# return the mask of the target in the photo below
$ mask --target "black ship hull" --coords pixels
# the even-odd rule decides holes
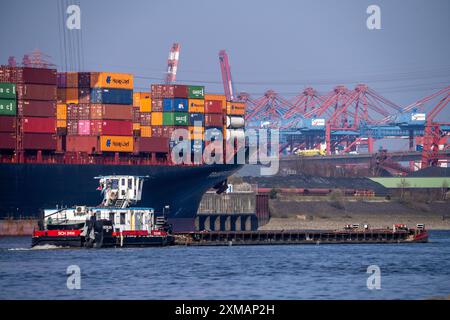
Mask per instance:
[[[165,205],[171,206],[168,213],[169,222],[173,224],[175,231],[192,230],[194,218],[203,194],[210,188],[225,180],[229,176],[242,167],[242,165],[214,165],[192,166],[96,165],[82,164],[62,164],[0,163],[0,217],[38,216],[43,208],[68,207],[78,205],[97,206],[103,198],[97,190],[98,182],[94,177],[102,175],[131,175],[150,176],[144,184],[142,198],[139,206],[154,208],[156,212],[162,212]]]

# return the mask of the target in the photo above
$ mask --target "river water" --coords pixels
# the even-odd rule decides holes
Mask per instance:
[[[304,299],[423,299],[450,295],[450,231],[430,231],[430,242],[425,244],[333,245],[252,246],[210,247],[182,247],[89,250],[85,249],[63,249],[41,250],[30,249],[30,237],[12,237],[0,238],[0,299]],[[366,271],[371,264],[380,267],[380,289],[368,289],[367,281],[370,274]],[[81,289],[68,289],[68,266],[78,266],[80,273],[79,282],[69,281],[69,288],[78,282]],[[369,281],[372,285],[378,282]]]

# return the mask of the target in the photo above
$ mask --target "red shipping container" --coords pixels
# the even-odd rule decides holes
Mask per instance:
[[[40,133],[30,133],[28,134],[24,134],[22,139],[23,143],[23,148],[26,150],[56,150],[57,144],[57,139],[56,135]]]
[[[56,133],[56,119],[54,118],[31,117],[26,117],[22,119],[23,132],[26,133]]]
[[[17,118],[16,117],[6,116],[0,116],[0,132],[15,133],[16,131],[16,122]]]
[[[138,152],[147,152],[164,153],[168,153],[169,151],[169,140],[168,138],[156,137],[141,137],[136,139],[137,148]]]
[[[93,153],[100,149],[98,149],[98,140],[99,138],[96,136],[68,136],[66,139],[66,151],[69,152],[80,152]]]
[[[133,133],[133,126],[132,121],[107,120],[103,120],[102,125],[102,135],[116,135],[120,136],[122,135],[127,136],[131,136]]]
[[[88,88],[79,88],[78,91],[78,102],[81,103],[86,103],[86,104],[90,103],[90,89]]]
[[[223,114],[205,114],[205,127],[222,127],[224,124],[224,119]]]
[[[20,116],[41,117],[55,117],[56,113],[56,103],[51,101],[46,101],[24,100],[18,100],[18,113]]]
[[[223,113],[223,102],[219,100],[205,100],[205,113]]]
[[[260,194],[256,195],[256,215],[258,219],[258,226],[260,226],[268,222],[269,218],[270,218],[269,207],[269,195],[263,195]]]
[[[52,101],[57,99],[57,90],[56,85],[49,85],[27,84],[18,84],[16,88],[17,92],[17,98],[23,100],[48,100]]]
[[[20,83],[35,84],[43,84],[56,85],[57,81],[56,75],[57,73],[55,69],[36,68],[22,67],[16,67],[2,66],[0,69],[0,82]]]
[[[16,142],[15,135],[14,133],[10,133],[0,132],[0,149],[15,149],[16,147]]]
[[[152,106],[152,112],[162,112],[163,110],[163,99],[156,98],[152,98],[151,102]]]
[[[188,90],[188,86],[184,85],[176,85],[172,86],[174,87],[173,91],[175,99],[176,98],[188,98],[189,91]]]
[[[127,120],[133,120],[133,109],[131,105],[123,105],[101,104],[91,104],[91,113],[90,118],[92,119]]]

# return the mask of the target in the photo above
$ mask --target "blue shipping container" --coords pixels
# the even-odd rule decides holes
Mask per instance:
[[[199,122],[201,126],[202,125],[204,124],[204,114],[202,113],[190,113],[189,116],[189,124],[190,126],[194,126],[195,124],[195,122]]]
[[[174,106],[174,111],[184,112],[188,112],[188,99],[180,98],[175,98],[173,108]]]
[[[188,112],[188,100],[186,99],[178,98],[174,99],[164,98],[163,101],[163,111],[168,112]]]
[[[125,89],[120,89],[98,88],[92,88],[90,94],[90,102],[93,103],[112,104],[133,105],[133,90]]]
[[[163,100],[163,111],[168,112],[173,112],[174,110],[174,101],[173,99],[165,98]]]

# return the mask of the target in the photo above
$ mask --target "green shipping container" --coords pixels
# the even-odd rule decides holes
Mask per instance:
[[[189,122],[189,117],[188,113],[176,112],[164,112],[163,115],[163,125],[168,126],[188,126]]]
[[[0,99],[16,99],[16,84],[10,83],[0,83]]]
[[[189,98],[196,99],[204,99],[204,86],[189,86],[188,90],[188,94]]]
[[[10,116],[15,116],[17,111],[16,112],[17,108],[16,101],[15,99],[0,99],[0,115],[7,116],[12,115]]]

